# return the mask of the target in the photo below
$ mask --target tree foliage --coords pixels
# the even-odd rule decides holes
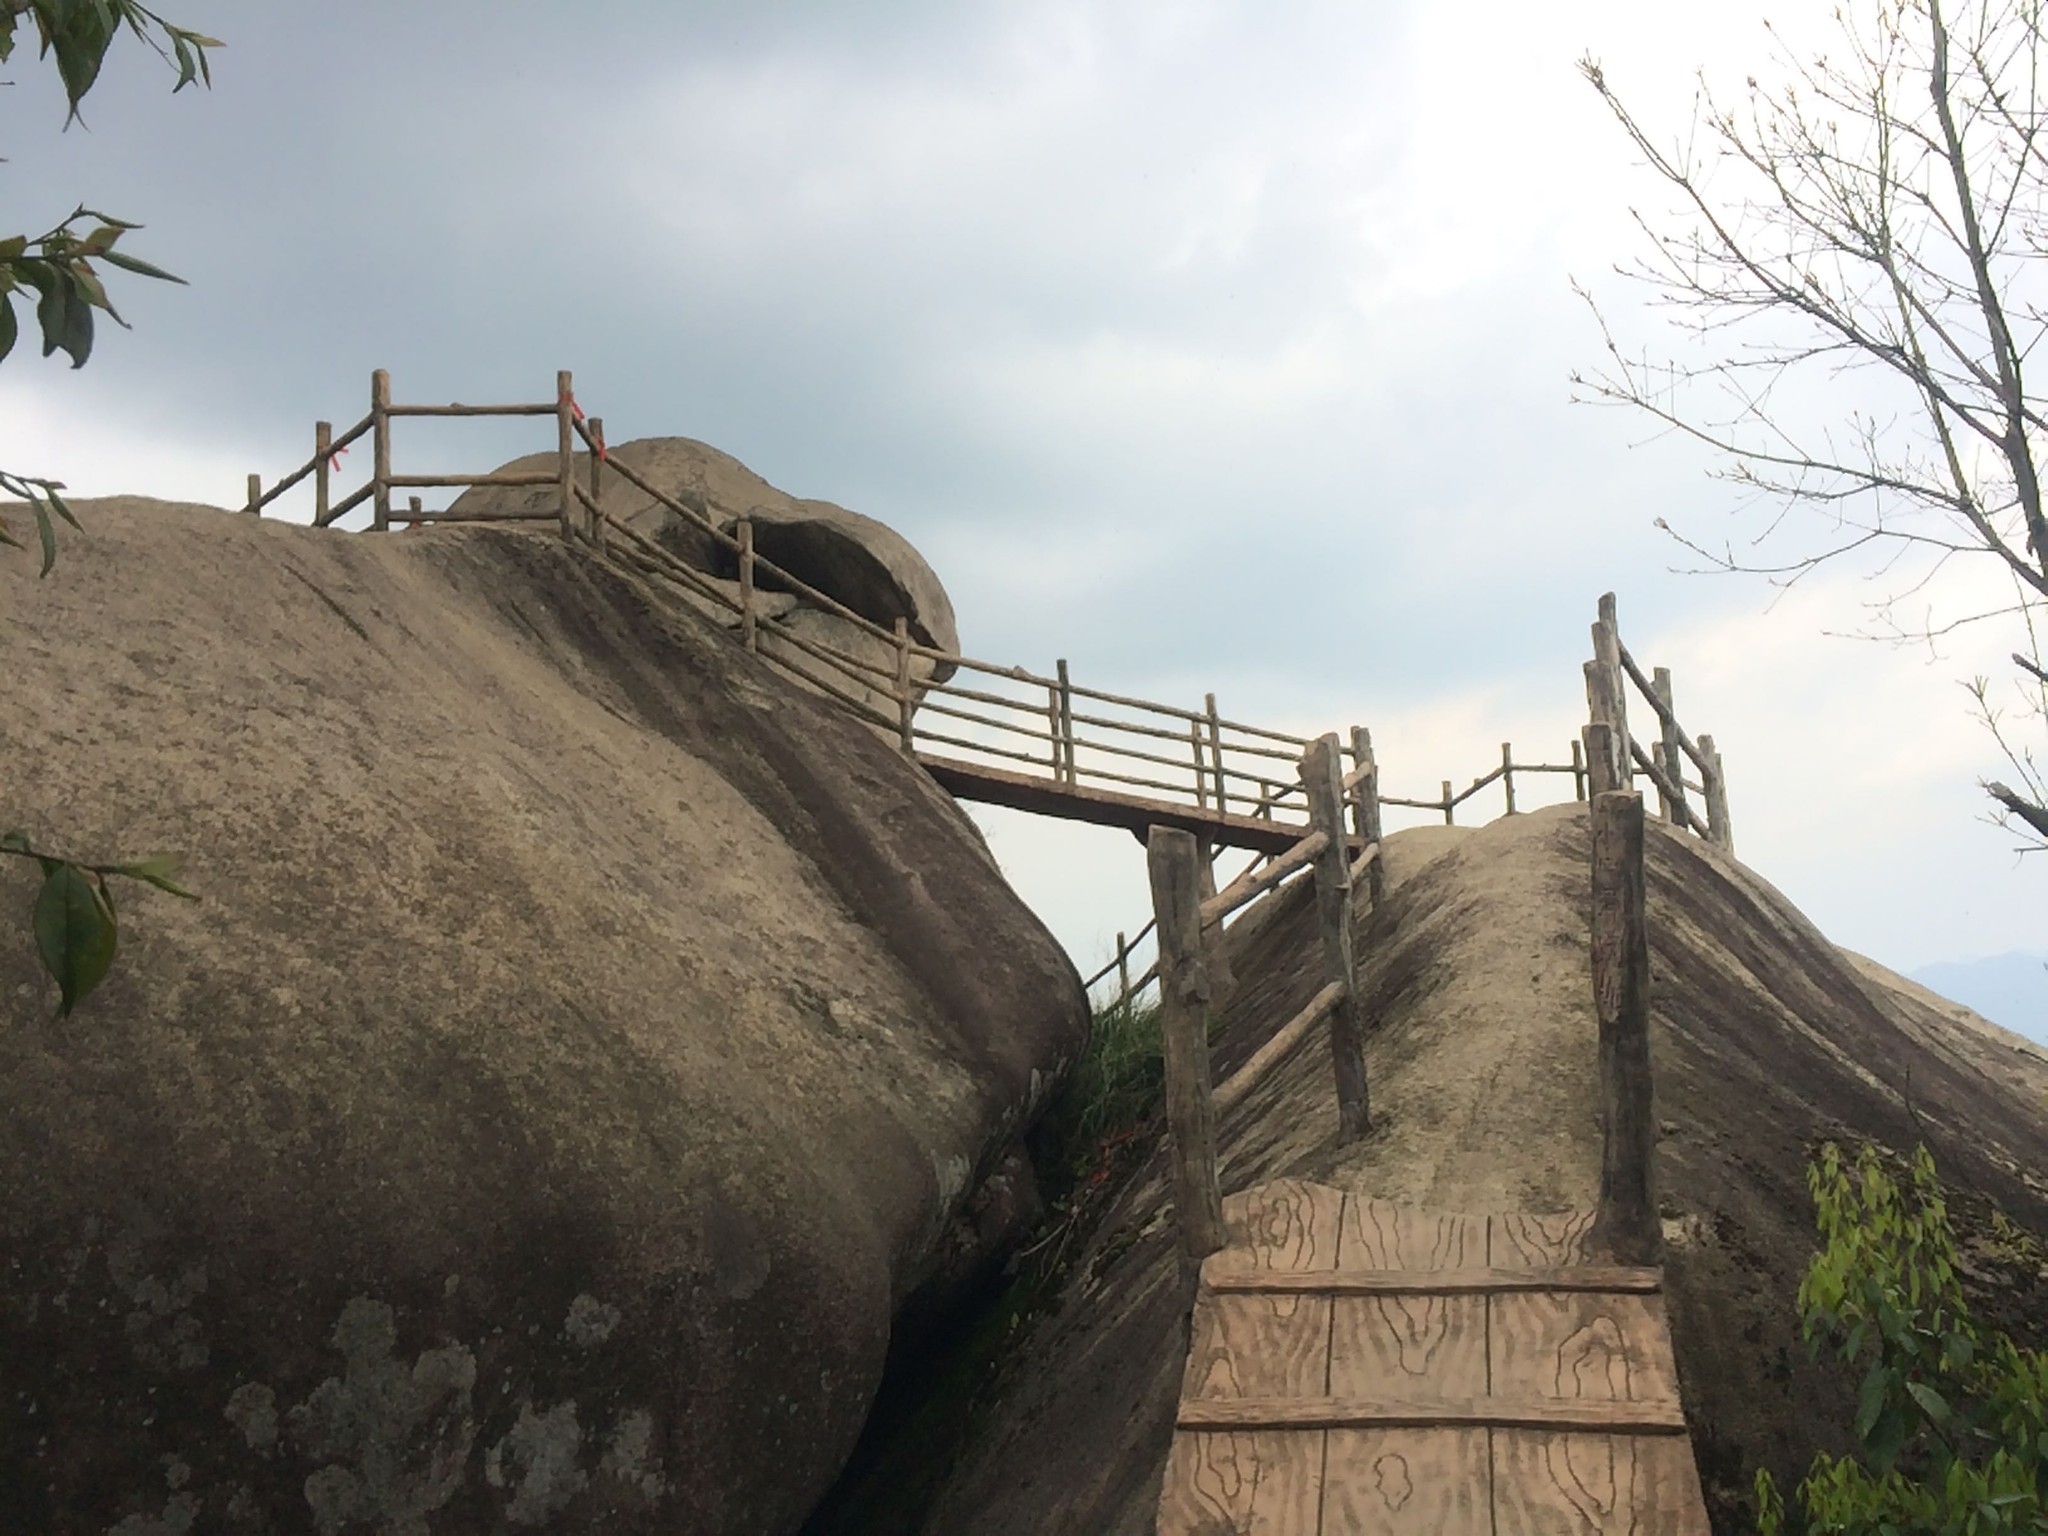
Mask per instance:
[[[126,250],[115,249],[125,234],[142,226],[82,206],[43,235],[0,236],[0,362],[11,353],[22,330],[14,299],[33,294],[32,312],[42,337],[44,357],[63,351],[78,369],[92,353],[95,309],[124,326],[95,262],[161,281],[184,281]],[[215,40],[169,22],[134,0],[0,0],[0,64],[11,58],[25,19],[34,23],[42,58],[53,58],[66,92],[69,121],[78,117],[80,102],[97,81],[105,56],[123,27],[161,52],[178,69],[174,92],[195,81],[212,84],[206,48],[222,46]],[[61,496],[62,482],[0,469],[0,492],[26,501],[38,533],[44,576],[52,568],[56,556],[55,518],[77,525]],[[4,516],[0,516],[0,544],[23,547]]]
[[[1596,60],[1580,68],[1677,206],[1663,216],[1636,215],[1647,253],[1619,270],[1683,333],[1671,357],[1631,354],[1601,317],[1605,364],[1574,376],[1582,398],[1623,404],[1716,450],[1728,478],[1770,509],[1746,549],[1669,529],[1712,570],[1754,572],[1788,585],[1827,563],[1853,558],[1878,579],[1862,632],[1930,641],[1964,624],[1996,618],[2012,633],[2020,719],[2047,726],[2048,522],[2040,455],[2048,401],[2031,380],[2033,353],[2048,329],[2048,79],[2041,0],[1849,0],[1835,9],[1840,41],[1812,56],[1780,46],[1781,77],[1729,99],[1702,83],[1689,136],[1669,145],[1641,121]],[[2018,789],[1986,782],[1999,821],[2048,845],[2048,781],[1981,678],[1972,688],[1977,710],[2020,780]],[[1961,595],[1940,577],[1956,564],[1997,573],[1992,595]]]
[[[0,237],[0,362],[12,352],[22,327],[13,300],[31,293],[45,358],[61,350],[80,368],[93,350],[95,309],[126,326],[109,298],[96,262],[152,279],[183,281],[116,245],[138,225],[82,206],[43,235]],[[68,1015],[110,970],[118,945],[118,923],[111,878],[128,878],[195,900],[176,880],[177,859],[165,855],[127,863],[96,864],[65,858],[35,847],[24,832],[0,834],[0,854],[36,860],[44,876],[30,916],[37,952],[59,989],[58,1016]],[[67,124],[78,117],[80,102],[97,81],[105,56],[124,27],[163,55],[178,70],[174,92],[195,81],[212,84],[206,50],[220,45],[216,40],[174,25],[134,0],[0,0],[0,64],[11,58],[26,20],[34,24],[42,58],[53,58],[67,95]],[[56,559],[55,517],[78,526],[61,495],[61,481],[0,470],[0,494],[18,497],[28,504],[41,545],[41,574],[47,576]],[[0,514],[0,544],[20,548],[22,543]]]
[[[1826,1350],[1862,1373],[1854,1430],[1861,1451],[1841,1459],[1819,1454],[1797,1492],[1811,1532],[1856,1536],[1987,1536],[1999,1532],[2048,1533],[2048,1354],[2020,1349],[2007,1335],[1982,1328],[1972,1316],[1958,1280],[1956,1244],[1931,1156],[1923,1145],[1914,1155],[1909,1199],[1874,1149],[1865,1146],[1851,1164],[1831,1142],[1808,1168],[1822,1244],[1798,1293],[1805,1336],[1816,1357]],[[1785,1503],[1768,1471],[1758,1471],[1759,1532],[1774,1536],[1784,1529]]]

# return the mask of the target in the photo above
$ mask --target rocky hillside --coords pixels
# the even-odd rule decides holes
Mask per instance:
[[[1809,1150],[1824,1138],[1867,1139],[1901,1151],[1925,1139],[1949,1184],[1967,1250],[1969,1290],[1988,1317],[2042,1343],[2048,1316],[2048,1054],[1831,945],[1767,883],[1699,841],[1653,826],[1647,854],[1653,949],[1653,1035],[1673,1332],[1695,1446],[1717,1532],[1751,1530],[1746,1500],[1756,1465],[1795,1480],[1816,1449],[1843,1450],[1855,1384],[1810,1360],[1798,1336],[1795,1294],[1814,1241],[1804,1175]],[[1314,1040],[1222,1121],[1225,1191],[1286,1174],[1307,1177],[1383,1198],[1457,1211],[1565,1210],[1594,1202],[1599,1151],[1595,1037],[1588,964],[1588,833],[1583,807],[1563,806],[1468,829],[1422,828],[1389,839],[1390,897],[1359,934],[1369,966],[1368,1055],[1377,1127],[1362,1145],[1338,1148],[1327,1052]],[[1009,1361],[932,1503],[887,1527],[935,1536],[1141,1536],[1150,1532],[1186,1344],[1162,1161],[1156,1154],[1118,1198],[1073,1265],[1057,1310]],[[1263,913],[1254,907],[1233,939],[1234,994],[1216,1064],[1228,1072],[1322,984],[1321,954],[1304,886]],[[2035,1237],[2001,1230],[1997,1210]]]
[[[1086,1003],[1067,958],[1008,888],[959,808],[889,746],[740,648],[705,619],[548,533],[469,525],[360,536],[127,498],[82,504],[54,574],[39,582],[23,556],[0,566],[8,703],[0,743],[0,822],[81,859],[182,851],[199,904],[123,887],[121,960],[103,989],[62,1022],[25,930],[35,868],[0,860],[0,1526],[6,1532],[644,1532],[784,1536],[834,1476],[868,1409],[898,1306],[956,1285],[1007,1233],[990,1212],[1022,1210],[1015,1142],[1087,1035]],[[1000,1168],[1002,1199],[976,1196]]]

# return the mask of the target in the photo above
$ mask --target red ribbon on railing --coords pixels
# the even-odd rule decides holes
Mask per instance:
[[[330,456],[329,467],[331,472],[339,472],[340,466],[340,458],[349,451],[349,445],[343,444],[333,450]]]
[[[587,423],[587,415],[571,393],[564,397],[576,421],[580,423]],[[595,450],[598,458],[601,462],[608,461],[608,449],[601,437],[596,439]]]

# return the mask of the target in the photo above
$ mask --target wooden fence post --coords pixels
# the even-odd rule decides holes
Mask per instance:
[[[332,459],[332,425],[326,421],[318,421],[315,430],[315,507],[314,526],[323,527],[328,523],[330,498],[330,467]]]
[[[1596,1006],[1603,1115],[1603,1149],[1599,1204],[1590,1238],[1620,1264],[1653,1264],[1662,1249],[1655,1162],[1657,1134],[1648,1036],[1649,960],[1644,867],[1644,820],[1642,796],[1626,790],[1596,795],[1592,811],[1592,970]]]
[[[1514,769],[1511,744],[1504,741],[1501,745],[1501,764],[1505,801],[1505,814],[1512,815],[1517,812],[1513,778]]]
[[[1215,805],[1219,816],[1227,812],[1224,765],[1222,752],[1220,720],[1214,692],[1205,695],[1209,747],[1214,779]]]
[[[1057,693],[1057,717],[1055,722],[1056,768],[1055,778],[1072,786],[1075,781],[1075,756],[1072,700],[1068,660],[1059,657],[1056,661]]]
[[[1229,965],[1222,916],[1203,927],[1202,936],[1204,962],[1208,972],[1211,1004],[1220,1008],[1235,985],[1234,976]],[[1217,849],[1208,837],[1198,835],[1198,897],[1205,903],[1217,895],[1214,866]]]
[[[408,528],[418,527],[423,508],[421,496],[416,495],[408,496]]]
[[[1129,964],[1129,947],[1124,933],[1119,931],[1116,937],[1116,959],[1119,982],[1119,1000],[1125,1008],[1129,1009],[1131,988]]]
[[[586,424],[593,446],[589,463],[589,493],[591,504],[588,512],[591,541],[601,550],[606,547],[607,538],[602,511],[602,483],[601,472],[605,455],[605,445],[603,421],[601,417],[590,417]]]
[[[1339,1139],[1344,1142],[1356,1140],[1370,1128],[1369,1090],[1362,1048],[1362,1021],[1353,939],[1352,889],[1338,738],[1328,732],[1311,743],[1301,762],[1300,771],[1308,802],[1311,828],[1326,833],[1326,844],[1314,863],[1318,913],[1327,977],[1344,988],[1344,994],[1330,1014],[1330,1035],[1339,1112]]]
[[[1350,733],[1354,768],[1362,769],[1354,787],[1352,809],[1355,832],[1366,846],[1379,843],[1383,836],[1376,761],[1368,728],[1353,726]],[[1384,857],[1378,857],[1368,866],[1367,879],[1368,891],[1373,908],[1377,910],[1384,898],[1385,888]]]
[[[385,531],[389,528],[391,507],[389,477],[391,472],[390,407],[390,384],[388,371],[380,369],[373,372],[371,405],[373,450],[372,528],[376,531]]]
[[[1587,738],[1588,768],[1595,794],[1601,792],[1600,786],[1611,788],[1631,786],[1627,771],[1628,740],[1622,714],[1619,671],[1609,669],[1596,658],[1583,666],[1591,724],[1606,727],[1609,757],[1605,764],[1592,761],[1591,738]]]
[[[261,485],[260,474],[250,473],[247,477],[247,499],[244,510],[251,515],[260,515]]]
[[[1615,729],[1618,780],[1621,788],[1632,788],[1633,769],[1626,715],[1625,679],[1621,662],[1615,593],[1601,595],[1598,606],[1599,617],[1592,629],[1595,658],[1601,673],[1599,688],[1607,713],[1601,713],[1602,703],[1596,702],[1593,695],[1593,674],[1588,672],[1589,704],[1593,706],[1592,720],[1609,722]]]
[[[1651,759],[1653,768],[1668,780],[1671,775],[1671,765],[1663,742],[1659,740],[1651,743]],[[1659,819],[1671,823],[1676,816],[1673,799],[1665,793],[1663,787],[1658,785]]]
[[[1725,779],[1722,762],[1711,735],[1702,734],[1699,739],[1700,749],[1710,766],[1702,773],[1710,839],[1728,853],[1733,854],[1732,828],[1730,822]]]
[[[1574,739],[1570,745],[1570,751],[1576,801],[1583,802],[1588,799],[1586,760],[1582,740]]]
[[[1665,771],[1676,793],[1676,804],[1665,808],[1665,819],[1685,822],[1690,808],[1685,799],[1684,773],[1685,759],[1674,705],[1671,675],[1668,668],[1658,667],[1653,670],[1653,694],[1661,708],[1659,712]]]
[[[1161,1029],[1165,1071],[1166,1109],[1172,1156],[1175,1207],[1179,1226],[1184,1273],[1198,1272],[1202,1260],[1225,1245],[1218,1171],[1208,1043],[1209,983],[1202,960],[1196,843],[1192,833],[1153,825],[1147,837],[1148,869],[1157,926]]]
[[[558,466],[558,493],[560,501],[560,532],[565,541],[574,539],[574,508],[573,447],[574,441],[572,376],[569,370],[559,370],[557,376]]]
[[[1614,768],[1613,727],[1605,722],[1595,722],[1581,728],[1589,798],[1596,800],[1600,794],[1612,792],[1619,787]]]
[[[1455,801],[1451,781],[1441,781],[1441,789],[1442,805],[1446,825],[1455,825],[1454,818]]]
[[[1194,791],[1199,809],[1206,810],[1208,806],[1208,788],[1209,778],[1205,755],[1205,745],[1201,723],[1197,720],[1190,720],[1190,737],[1193,757],[1194,779]]]
[[[911,652],[907,617],[899,616],[894,621],[896,655],[895,690],[899,714],[899,742],[904,755],[914,755],[914,718],[915,702],[910,675]]]
[[[754,606],[755,569],[754,528],[751,517],[741,517],[736,528],[739,546],[738,559],[742,638],[745,649],[752,653],[758,649],[758,644]]]

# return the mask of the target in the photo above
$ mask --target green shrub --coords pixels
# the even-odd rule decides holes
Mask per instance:
[[[2021,1349],[2004,1333],[1980,1328],[1969,1312],[1957,1274],[1957,1249],[1931,1156],[1923,1145],[1913,1155],[1910,1201],[1875,1150],[1865,1146],[1851,1167],[1831,1142],[1808,1169],[1823,1248],[1814,1258],[1798,1293],[1805,1337],[1816,1356],[1828,1349],[1863,1373],[1854,1428],[1861,1451],[1841,1459],[1819,1454],[1797,1491],[1810,1531],[1853,1536],[1971,1536],[1997,1532],[2048,1533],[2048,1354]],[[1785,1503],[1767,1470],[1756,1475],[1760,1533],[1775,1536],[1784,1529]]]

